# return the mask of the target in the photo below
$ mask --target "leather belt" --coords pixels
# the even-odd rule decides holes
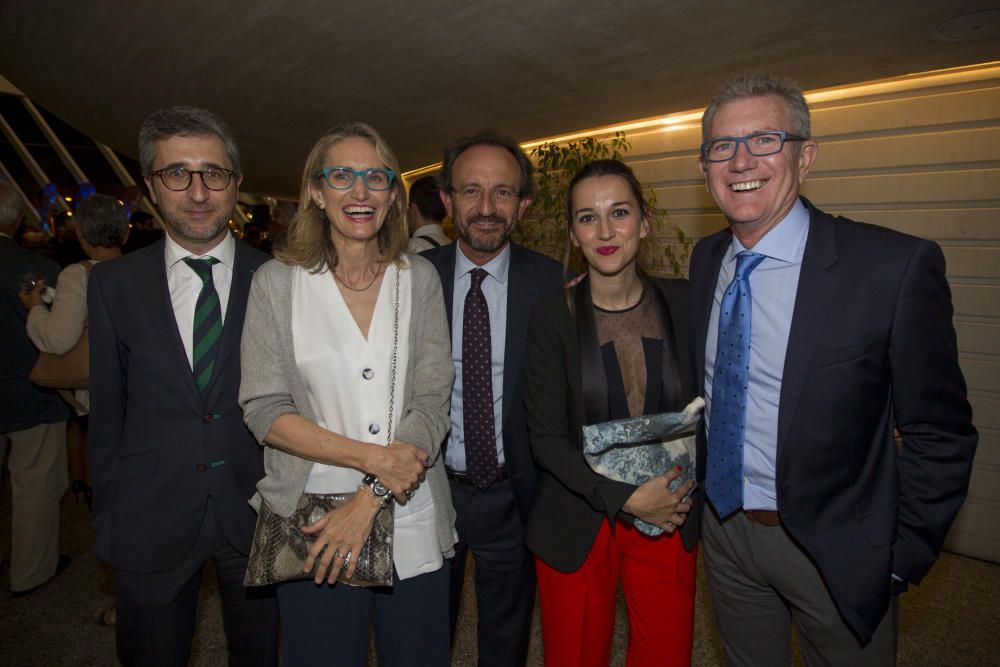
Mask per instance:
[[[777,527],[781,525],[781,519],[778,511],[770,510],[759,510],[744,510],[745,515],[749,521],[768,527]]]
[[[479,487],[466,472],[458,471],[448,468],[446,468],[447,477],[452,481],[459,485],[477,487]],[[506,466],[502,466],[493,484],[509,479],[509,472]]]

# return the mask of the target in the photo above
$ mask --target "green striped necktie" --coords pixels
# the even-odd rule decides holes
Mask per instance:
[[[204,392],[211,380],[218,347],[223,325],[219,297],[213,282],[212,266],[220,261],[212,257],[199,258],[184,258],[185,263],[198,274],[204,284],[197,299],[193,327],[193,367],[194,378],[200,392]]]

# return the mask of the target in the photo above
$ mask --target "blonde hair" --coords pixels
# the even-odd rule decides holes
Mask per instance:
[[[357,120],[340,124],[327,131],[315,144],[307,157],[301,183],[299,207],[289,226],[283,246],[274,253],[276,258],[288,264],[294,264],[317,274],[337,266],[337,253],[330,236],[331,224],[324,211],[318,207],[311,196],[310,185],[318,179],[322,185],[321,171],[326,154],[331,147],[348,137],[359,137],[372,142],[380,162],[395,173],[390,190],[394,195],[384,222],[377,236],[378,245],[384,259],[398,264],[408,243],[409,235],[406,217],[406,194],[396,157],[384,140],[372,126]]]

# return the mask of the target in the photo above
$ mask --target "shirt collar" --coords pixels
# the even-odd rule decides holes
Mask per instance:
[[[235,239],[228,231],[219,243],[213,248],[203,255],[195,255],[182,247],[173,240],[169,234],[165,234],[165,244],[164,251],[165,261],[168,272],[179,262],[191,257],[201,258],[206,257],[212,257],[231,269],[233,268],[235,255]]]
[[[794,262],[800,259],[804,250],[804,244],[809,228],[809,212],[800,199],[796,199],[794,205],[782,220],[765,234],[750,251],[775,259],[786,262]],[[724,260],[729,261],[735,258],[738,253],[747,250],[734,234]]]
[[[480,266],[472,262],[463,252],[461,244],[456,242],[457,251],[456,254],[456,279],[463,276],[477,268],[482,268],[499,283],[504,284],[507,282],[510,259],[510,242],[506,243],[504,247],[497,256],[493,258],[484,265]]]

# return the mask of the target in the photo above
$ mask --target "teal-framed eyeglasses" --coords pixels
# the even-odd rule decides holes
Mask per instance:
[[[314,177],[324,179],[331,188],[339,190],[345,190],[353,187],[358,177],[362,177],[362,181],[369,190],[378,191],[384,191],[390,188],[396,176],[395,172],[387,168],[372,168],[364,170],[356,170],[343,166],[323,167]]]
[[[794,135],[784,131],[763,131],[753,133],[740,137],[721,137],[704,142],[701,146],[702,155],[706,162],[724,162],[733,158],[736,154],[739,144],[743,143],[750,155],[760,157],[780,153],[786,141],[806,141],[808,137]]]

